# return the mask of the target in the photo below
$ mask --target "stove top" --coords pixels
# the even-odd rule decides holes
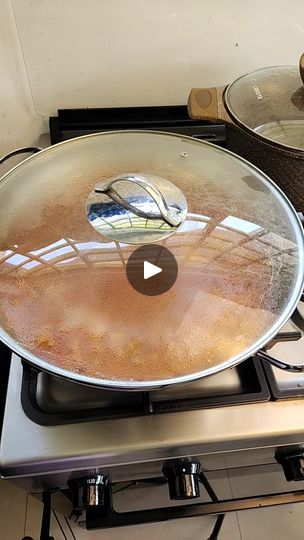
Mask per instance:
[[[38,371],[23,362],[23,373],[21,398],[24,411],[30,419],[43,425],[54,425],[101,420],[155,414],[196,410],[205,408],[225,406],[236,404],[266,401],[270,399],[270,395],[261,363],[258,359],[249,359],[236,367],[217,375],[194,383],[171,387],[151,392],[117,392],[90,387],[67,381],[47,373]]]

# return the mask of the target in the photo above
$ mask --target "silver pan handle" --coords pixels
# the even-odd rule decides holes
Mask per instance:
[[[16,155],[26,153],[36,153],[42,150],[42,148],[37,146],[33,146],[29,147],[25,147],[17,149],[7,154],[0,158],[0,165],[4,163],[7,160]]]
[[[124,208],[134,213],[134,214],[147,219],[162,219],[171,226],[177,227],[182,223],[183,219],[178,209],[169,208],[167,203],[163,195],[156,185],[143,176],[139,175],[128,175],[122,175],[108,180],[102,184],[95,185],[95,193],[103,193],[107,195]],[[159,213],[145,212],[131,204],[122,197],[119,194],[113,187],[116,183],[123,181],[129,182],[137,185],[144,189],[152,198],[156,204],[159,210]]]
[[[304,372],[304,364],[294,365],[286,363],[271,356],[262,350],[261,350],[257,352],[255,356],[258,358],[266,361],[272,365],[284,371],[297,373],[298,372]]]

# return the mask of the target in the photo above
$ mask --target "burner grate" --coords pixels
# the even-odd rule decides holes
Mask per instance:
[[[93,389],[88,387],[88,391],[91,395],[92,402],[88,404],[86,400],[79,400],[79,406],[74,408],[68,407],[65,401],[55,403],[48,400],[43,400],[41,393],[39,377],[45,374],[23,361],[23,374],[21,400],[24,411],[31,420],[42,425],[55,425],[112,419],[145,415],[197,410],[206,408],[228,406],[247,403],[269,401],[270,395],[267,384],[260,361],[256,359],[249,358],[235,368],[240,384],[237,388],[231,389],[230,393],[224,394],[218,390],[214,390],[214,393],[195,395],[195,397],[183,397],[183,392],[179,399],[175,394],[173,399],[168,399],[169,392],[164,393],[164,399],[161,399],[161,393],[157,391],[157,398],[155,398],[156,392],[134,392],[130,393]],[[47,375],[49,383],[54,384],[60,383],[60,379],[52,375]],[[70,384],[77,393],[78,384],[72,382],[63,381],[66,390]],[[100,402],[96,399],[100,392]],[[66,396],[66,392],[62,393]]]

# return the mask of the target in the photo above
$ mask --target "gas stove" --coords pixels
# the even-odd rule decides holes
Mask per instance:
[[[257,357],[251,358],[234,368],[195,383],[149,392],[114,392],[80,385],[38,370],[3,348],[1,352],[3,359],[11,357],[1,443],[1,474],[33,492],[43,492],[46,513],[50,508],[51,491],[58,489],[72,493],[74,512],[86,511],[86,528],[97,528],[205,514],[218,514],[241,509],[304,500],[304,492],[276,494],[236,501],[218,501],[206,477],[207,472],[270,464],[282,465],[288,480],[304,480],[302,465],[304,438],[304,374],[288,373],[271,366]],[[85,110],[60,110],[58,116],[50,119],[51,142],[55,143],[80,135],[106,130],[125,129],[154,129],[185,134],[225,146],[225,128],[191,120],[188,116],[186,106],[131,109]],[[172,499],[191,499],[197,496],[199,480],[214,502],[150,510],[121,516],[114,512],[112,506],[112,485],[139,481],[168,481]],[[295,364],[304,362],[304,302],[302,301],[278,337],[270,345],[272,357]]]

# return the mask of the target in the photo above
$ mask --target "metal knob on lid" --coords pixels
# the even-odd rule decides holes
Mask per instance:
[[[95,229],[106,237],[119,241],[136,244],[154,242],[165,238],[174,233],[183,223],[187,215],[187,202],[181,190],[168,180],[152,175],[128,173],[107,180],[96,185],[94,191],[90,195],[87,202],[87,215],[90,222]]]

